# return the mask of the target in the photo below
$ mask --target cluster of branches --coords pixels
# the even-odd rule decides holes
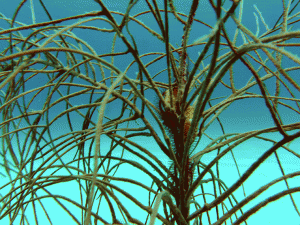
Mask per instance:
[[[44,203],[44,199],[52,199],[78,224],[88,225],[92,223],[117,224],[130,222],[136,224],[153,224],[158,219],[164,224],[203,224],[206,220],[211,224],[221,224],[228,220],[235,224],[240,224],[268,203],[289,195],[295,210],[299,213],[292,194],[299,191],[300,187],[290,188],[288,179],[300,175],[299,171],[285,175],[277,150],[281,148],[298,159],[300,155],[286,145],[299,137],[300,122],[285,124],[278,108],[283,107],[298,117],[300,113],[299,101],[297,97],[300,87],[288,72],[300,69],[300,59],[284,47],[297,47],[300,33],[289,28],[297,24],[299,13],[292,14],[299,2],[283,2],[283,14],[272,29],[267,26],[261,13],[257,10],[266,32],[260,35],[258,16],[256,35],[242,24],[243,0],[221,1],[207,0],[216,16],[216,23],[212,26],[197,18],[196,12],[202,4],[200,0],[192,0],[189,14],[180,13],[172,0],[165,0],[161,8],[156,0],[150,1],[130,0],[125,13],[112,11],[100,0],[94,1],[102,10],[54,20],[41,0],[40,4],[49,18],[47,22],[36,23],[33,4],[30,0],[33,23],[28,25],[15,20],[27,1],[23,0],[17,8],[12,19],[6,18],[2,13],[0,19],[10,26],[0,30],[1,42],[7,42],[7,46],[1,53],[0,64],[1,70],[0,74],[1,150],[1,164],[9,181],[0,187],[0,220],[8,219],[12,225],[17,219],[23,224],[29,224],[28,214],[33,213],[28,208],[32,207],[37,225],[42,212],[37,213],[37,208],[41,207],[46,219],[52,223],[48,205]],[[238,101],[241,108],[245,99],[262,99],[275,126],[241,133],[226,133],[221,120],[223,112],[233,103]],[[219,174],[219,161],[227,154],[231,154],[235,160],[233,150],[251,139],[257,139],[272,143],[272,147],[265,151],[229,189]],[[267,158],[274,154],[282,173],[280,177],[240,200],[233,194]],[[111,51],[100,54],[88,43],[76,35],[76,29],[94,31],[111,37]],[[129,24],[138,24],[148,36],[162,42],[162,51],[140,54],[139,37],[130,30]],[[283,180],[287,189],[264,200],[244,213],[242,208],[270,187]],[[183,28],[181,47],[175,47],[170,41],[169,21],[172,15]],[[240,88],[235,87],[234,67],[240,62],[251,74],[251,79]],[[133,177],[127,178],[118,176],[119,169],[130,165],[151,179],[151,185]],[[78,202],[72,197],[54,193],[49,189],[62,183],[68,183],[78,190]],[[169,161],[167,165],[152,151],[133,139],[137,137],[146,138],[156,144]],[[122,187],[126,182],[144,190],[149,194],[148,202],[135,198],[131,192]],[[198,26],[209,28],[211,32],[189,45],[189,33]],[[132,212],[120,198],[120,193],[146,213],[146,217],[143,222],[137,213]],[[155,31],[140,21],[142,16],[152,16],[159,29]],[[213,139],[207,129],[215,122],[219,124],[222,135]],[[211,98],[220,85],[229,91],[226,97]],[[149,9],[134,15],[130,11],[143,1]],[[102,204],[107,204],[111,217],[109,221],[102,216],[99,209]],[[115,64],[125,58],[133,59],[122,72]],[[112,26],[108,29],[85,25],[96,20]],[[156,74],[149,73],[149,67],[164,62],[164,68]],[[80,219],[66,206],[65,201],[81,209]],[[231,39],[226,29],[228,21],[234,22],[235,33]],[[211,151],[216,153],[215,158],[207,164],[200,160]],[[194,61],[186,53],[200,47],[202,51]],[[262,135],[274,132],[281,134],[282,140],[273,140]],[[110,149],[105,153],[101,141],[104,137],[110,140]],[[274,78],[274,95],[270,94],[270,88],[264,82]],[[298,66],[286,68],[282,66],[282,60],[288,60]],[[199,147],[200,140],[206,137],[210,139],[210,145]],[[127,50],[116,52],[118,43],[122,43]],[[116,107],[115,114],[107,114],[107,107]],[[139,72],[134,76],[130,70],[136,65]],[[134,155],[138,160],[124,158],[127,153]],[[156,57],[147,63],[141,61],[148,56]],[[117,218],[116,210],[123,216],[123,221]],[[211,209],[215,209],[215,219],[211,218]],[[22,31],[31,31],[26,37],[22,36]],[[258,93],[249,91],[253,87],[258,87]],[[244,43],[238,46],[239,34]],[[192,69],[187,73],[187,65],[192,65]],[[149,92],[155,95],[156,100],[151,99]],[[60,25],[71,20],[71,25]],[[206,184],[211,184],[213,188],[208,190]],[[158,211],[161,203],[163,207],[162,213]],[[208,201],[208,196],[214,197],[212,201]],[[122,149],[120,156],[117,147]],[[40,76],[44,80],[38,83]],[[61,125],[65,129],[59,132]],[[231,83],[226,83],[226,76]]]

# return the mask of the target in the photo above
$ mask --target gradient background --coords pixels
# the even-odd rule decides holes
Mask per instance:
[[[270,113],[263,104],[263,99],[250,99],[238,101],[232,104],[222,113],[220,118],[226,133],[245,132],[274,126]],[[283,224],[300,225],[300,218],[293,207],[289,195],[279,200],[269,204],[247,220],[248,224]],[[272,28],[282,12],[282,0],[245,0],[242,23],[255,34],[256,30],[256,22],[254,12],[258,15],[254,5],[260,10],[268,26]],[[101,9],[93,0],[43,0],[54,20]],[[241,175],[273,144],[256,139],[250,139],[246,144],[242,144],[233,150]],[[244,184],[246,194],[250,195],[260,187],[282,175],[274,154],[265,161]],[[138,45],[140,55],[149,52],[164,52],[164,44],[151,36],[138,26],[132,25],[130,29]],[[93,47],[98,54],[110,52],[112,39],[107,39],[99,32],[77,29],[74,33]],[[231,154],[229,153],[220,160],[220,176],[229,188],[239,178]],[[53,224],[75,224],[63,209],[58,206],[53,200],[43,199]],[[52,186],[47,189],[54,193],[69,197],[80,204],[78,186],[75,181]],[[286,174],[299,170],[299,158],[281,148],[277,151]],[[133,176],[145,184],[149,184],[150,178],[137,170],[127,165],[119,168],[115,176],[132,178]],[[207,1],[202,0],[195,18],[201,19],[211,25],[215,25],[215,15]],[[152,152],[156,156],[167,164],[168,160],[154,141],[150,138],[131,138]],[[261,201],[274,194],[286,189],[285,182],[279,182],[261,194],[259,198],[252,201],[243,208],[244,212]],[[236,63],[234,70],[237,88],[243,87],[247,81],[251,78],[251,74],[240,63]],[[20,1],[16,0],[0,0],[1,12],[8,18],[12,18],[14,12]],[[127,200],[122,194],[117,194],[134,217],[144,222],[146,213]],[[182,27],[177,27],[170,18],[170,40],[174,46],[181,45]],[[281,106],[280,111],[285,124],[299,122],[299,114]],[[109,10],[124,12],[129,1],[120,0],[116,1],[107,1],[103,1]],[[28,1],[19,14],[16,20],[28,24],[32,23],[30,8],[30,1]],[[127,184],[122,184],[123,189],[130,191],[135,198],[147,200],[148,194],[135,186]],[[52,131],[58,136],[68,132],[65,120],[59,119],[53,124]],[[48,20],[40,5],[38,0],[33,0],[37,23]],[[191,32],[188,43],[192,43],[200,37],[208,33],[210,29],[200,28]],[[115,60],[115,65],[123,72],[128,65],[133,58],[127,56],[121,60]],[[221,130],[217,123],[213,123],[207,131],[212,138],[222,135]],[[190,4],[183,4],[187,2],[178,0],[175,4],[179,12],[188,14]],[[43,85],[43,77],[36,76],[26,88],[28,90]],[[139,17],[145,24],[158,31],[156,23],[151,16]],[[35,110],[40,109],[47,92],[45,92],[31,104],[31,108]],[[118,101],[106,107],[105,113],[111,117],[117,116],[116,109]],[[110,222],[110,214],[105,203],[100,206],[99,215]],[[148,68],[149,74],[154,74],[163,69],[165,65],[163,61]],[[77,207],[65,201],[61,200],[77,217],[81,222],[81,214]],[[101,135],[101,152],[105,154],[110,145],[109,139]],[[142,0],[132,9],[131,15],[147,9],[146,4]],[[75,130],[81,129],[83,119],[74,113],[73,121]],[[227,90],[220,86],[212,96],[226,96],[231,93]],[[85,104],[88,100],[88,96],[81,96],[72,101],[73,105]],[[52,119],[63,110],[59,104],[50,110]],[[202,162],[208,164],[217,154],[213,152],[202,157]],[[103,28],[111,28],[106,23],[95,21],[83,25],[91,25]],[[188,51],[189,56],[195,60],[201,48],[194,47],[192,51]],[[265,82],[271,94],[274,94],[274,78]],[[299,178],[293,178],[288,180],[290,188],[299,186]],[[204,137],[198,147],[196,151],[200,151],[209,143],[209,139]],[[30,222],[34,224],[32,207],[29,205],[26,212]],[[288,146],[299,154],[299,139]],[[42,211],[39,207],[37,212],[41,212],[39,219],[40,224],[48,224]],[[235,192],[237,200],[243,200],[243,193],[241,187]],[[277,141],[281,140],[281,135],[275,134],[263,135]],[[125,158],[142,162],[135,156],[125,151]],[[300,83],[298,71],[289,73],[297,83]],[[134,65],[128,72],[134,78],[138,68]],[[67,160],[74,155],[75,149],[70,151],[63,157]],[[125,50],[124,46],[119,40],[115,51]],[[1,186],[9,181],[7,177],[0,175]],[[259,20],[260,27],[259,36],[266,31],[260,19]],[[0,50],[7,47],[7,41],[0,40]],[[283,59],[283,66],[290,67],[296,65]],[[297,192],[293,196],[299,208],[300,197]],[[299,54],[299,48],[285,48],[295,54]],[[226,28],[232,38],[235,28],[230,31],[230,21]],[[147,91],[147,98],[154,101],[152,91]],[[148,62],[155,57],[151,56],[143,58],[144,63]],[[4,187],[0,192],[3,197],[9,189]],[[209,212],[214,223],[215,208]],[[249,91],[260,93],[257,87],[252,87]],[[280,96],[290,97],[284,89]],[[114,151],[116,155],[121,155],[121,148]],[[7,24],[1,21],[0,27],[7,28]],[[9,224],[6,217],[0,224]],[[29,35],[29,31],[21,31],[24,36]],[[70,24],[77,21],[72,20],[61,24]],[[292,88],[294,94],[299,98],[299,93]],[[117,219],[122,220],[121,214],[117,212]],[[166,81],[166,77],[161,76],[158,80]],[[242,39],[239,34],[238,43],[242,44]],[[0,167],[0,172],[5,174],[5,170]],[[206,185],[208,191],[213,185]],[[207,197],[208,203],[214,199]],[[160,220],[156,220],[156,224],[161,224]],[[296,24],[293,30],[299,29]],[[93,120],[97,121],[97,113]],[[297,7],[293,14],[299,11]],[[227,76],[223,81],[229,81]],[[56,174],[66,174],[64,171]],[[154,169],[144,166],[151,171]],[[161,206],[159,212],[163,214]],[[269,63],[270,68],[275,68]],[[14,224],[19,224],[17,219]],[[208,224],[204,219],[203,224]],[[295,103],[289,103],[295,107]],[[38,168],[37,162],[34,168]]]

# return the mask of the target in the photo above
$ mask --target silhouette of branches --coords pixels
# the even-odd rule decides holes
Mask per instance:
[[[300,155],[289,146],[300,134],[299,83],[292,72],[299,70],[300,60],[293,48],[298,50],[300,33],[297,29],[299,13],[294,11],[299,1],[283,1],[282,14],[275,18],[273,27],[265,21],[263,13],[254,5],[256,29],[254,33],[242,23],[244,9],[243,0],[189,1],[189,13],[183,13],[176,1],[129,0],[125,12],[111,10],[110,5],[98,0],[93,1],[96,11],[58,19],[53,19],[43,0],[39,1],[49,21],[39,22],[33,2],[24,0],[17,6],[12,19],[0,14],[1,25],[0,35],[1,51],[0,63],[1,161],[2,175],[7,179],[0,187],[0,220],[7,220],[11,224],[39,224],[42,218],[52,225],[56,216],[50,213],[49,199],[77,224],[157,224],[221,224],[225,222],[233,224],[247,223],[247,219],[269,203],[288,195],[296,212],[300,216],[293,194],[299,192],[299,187],[291,187],[289,180],[300,175],[298,171],[286,173],[279,149],[299,161]],[[281,173],[279,177],[255,190],[250,194],[246,192],[246,181],[270,156],[274,156]],[[257,111],[262,110],[268,119],[261,129],[254,126],[240,128],[238,123],[229,125],[225,122],[229,117],[226,111],[234,106],[238,108],[232,118],[238,118],[248,104],[256,104]],[[251,166],[241,174],[238,159],[235,155],[243,145],[254,140],[272,144],[261,151]],[[228,186],[220,164],[230,154],[238,173],[236,181]],[[285,189],[263,200],[249,209],[243,208],[267,189],[282,181],[285,185]],[[32,24],[25,24],[17,20],[26,4],[30,5]],[[203,4],[209,6],[216,19],[209,24],[205,21],[202,9]],[[76,194],[72,196],[53,191],[54,186],[61,189],[62,185],[70,185]],[[82,36],[82,32],[93,32],[97,44],[88,41],[90,37]],[[143,215],[131,209],[131,203],[143,211]],[[144,199],[136,197],[135,189],[144,193]],[[196,41],[190,41],[196,30],[200,36]],[[144,52],[145,44],[151,45],[152,51]],[[237,196],[236,192],[242,186],[243,196]],[[213,154],[213,158],[208,162],[203,159]],[[108,209],[109,215],[102,212],[103,207]],[[269,134],[276,134],[279,138],[270,138]],[[179,44],[174,43],[174,36],[180,40]],[[234,126],[238,132],[229,132]],[[297,118],[288,123],[290,117]]]

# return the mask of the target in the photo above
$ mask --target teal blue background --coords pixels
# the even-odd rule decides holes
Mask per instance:
[[[245,132],[274,126],[271,116],[264,103],[263,99],[248,99],[235,102],[222,113],[220,118],[226,133]],[[281,224],[300,225],[300,219],[293,207],[289,195],[268,205],[247,220],[249,225],[260,224]],[[254,12],[258,15],[254,3],[260,11],[269,27],[273,27],[282,12],[282,0],[245,0],[242,23],[255,34],[256,30],[256,22]],[[72,0],[43,0],[53,19],[58,19],[101,9],[98,4],[91,0],[78,1]],[[281,176],[280,169],[273,154],[264,164],[259,167],[245,183],[245,193],[249,195],[265,184]],[[252,139],[244,144],[242,144],[233,151],[242,175],[254,161],[273,145],[257,139]],[[139,47],[139,55],[155,51],[164,52],[164,44],[156,39],[139,26],[131,24],[130,29]],[[92,46],[98,54],[110,52],[112,39],[107,39],[99,32],[77,29],[73,32]],[[229,153],[220,160],[220,174],[228,188],[239,178],[231,154]],[[75,224],[62,208],[57,205],[53,200],[44,199],[49,214],[54,224]],[[80,202],[78,185],[74,181],[49,187],[50,192],[68,197],[75,201]],[[286,174],[299,170],[299,159],[282,148],[277,151],[281,160]],[[151,138],[131,138],[168,165],[168,159]],[[133,178],[139,180],[148,186],[151,181],[148,176],[129,166],[121,166],[115,176]],[[215,15],[207,1],[202,0],[195,16],[211,25],[215,25]],[[269,188],[256,199],[252,201],[243,208],[244,212],[261,201],[274,194],[286,189],[285,183],[281,182]],[[252,76],[239,61],[234,68],[236,83],[236,88],[241,88]],[[137,199],[147,203],[148,193],[135,186],[116,182],[111,182],[126,189]],[[120,194],[116,194],[134,217],[144,222],[146,213],[127,200]],[[182,29],[170,18],[170,40],[174,46],[181,45]],[[20,0],[0,0],[1,11],[6,17],[11,18]],[[109,10],[125,13],[128,1],[107,1],[103,1]],[[32,22],[29,0],[17,16],[16,20],[28,24]],[[280,111],[283,116],[284,124],[299,122],[299,115],[281,106]],[[56,136],[69,132],[64,119],[59,119],[52,125]],[[200,26],[192,30],[189,40],[190,44],[202,36],[209,33],[209,29]],[[38,1],[33,0],[37,23],[48,20]],[[222,134],[221,129],[215,121],[207,131],[212,138],[216,138]],[[115,64],[122,72],[134,58],[127,56],[122,60],[116,59]],[[189,9],[188,1],[178,1],[174,2],[178,11],[188,15]],[[140,16],[140,20],[158,32],[158,26],[151,16]],[[148,68],[150,74],[154,74],[164,69],[165,60]],[[110,221],[110,213],[105,203],[101,205],[99,216]],[[113,118],[117,113],[115,109],[121,103],[117,101],[116,104],[107,106],[105,113]],[[65,201],[61,200],[77,217],[80,222],[81,214],[80,209]],[[147,9],[145,2],[141,0],[139,4],[132,9],[131,16]],[[34,81],[26,86],[27,90],[43,85],[43,77],[36,77]],[[109,139],[103,135],[101,139],[101,151],[104,155],[109,149]],[[212,97],[225,96],[231,94],[228,90],[220,86]],[[41,109],[42,99],[47,97],[45,92],[30,107],[35,110]],[[74,130],[81,130],[83,119],[74,114]],[[80,96],[70,103],[77,105],[88,103],[88,96]],[[107,23],[96,21],[83,24],[105,28],[111,28]],[[125,158],[137,161],[153,172],[149,167],[138,158],[130,153],[125,153]],[[201,50],[200,46],[188,51],[189,56],[195,60]],[[50,117],[54,118],[63,108],[59,104],[50,110]],[[207,164],[215,157],[217,153],[213,152],[203,156],[202,161]],[[200,151],[209,143],[209,139],[204,137],[201,141],[196,151]],[[265,83],[270,89],[270,94],[274,94],[274,79],[270,79]],[[289,147],[299,154],[299,139],[289,145]],[[289,180],[290,187],[298,187],[300,180],[297,178],[293,178]],[[27,215],[30,221],[34,222],[32,207],[29,205],[27,209]],[[299,85],[300,79],[297,72],[288,72]],[[277,134],[263,135],[277,141],[281,140],[281,136]],[[133,66],[128,72],[131,78],[135,77],[137,66]],[[73,156],[76,149],[72,149],[64,156],[67,161]],[[241,187],[235,193],[238,200],[244,199]],[[45,216],[39,207],[40,216],[39,222],[46,225]],[[231,20],[225,28],[232,37],[236,27],[230,31]],[[126,50],[120,40],[117,44],[116,51]],[[146,97],[153,102],[153,92],[146,90]],[[299,54],[299,48],[285,48],[295,54]],[[7,47],[7,41],[0,40],[0,49]],[[6,177],[0,176],[1,185],[9,181]],[[260,35],[266,31],[260,19]],[[289,67],[295,65],[283,59],[283,65]],[[151,56],[143,58],[144,63],[148,62],[155,57]],[[248,90],[257,93],[261,93],[256,86]],[[209,212],[214,223],[215,208]],[[300,197],[298,193],[292,195],[297,203]],[[0,189],[2,195],[6,194],[9,188]],[[121,155],[121,147],[114,151],[116,155]],[[280,95],[290,97],[284,89]],[[61,24],[67,25],[77,21],[72,20]],[[239,34],[238,45],[244,44]],[[8,224],[8,219],[3,219],[0,224]],[[24,36],[29,35],[29,31],[21,31]],[[98,114],[96,113],[92,120],[96,123]],[[298,99],[300,94],[292,88]],[[207,197],[208,202],[212,201],[214,197]],[[0,27],[8,27],[1,21]],[[166,81],[166,77],[159,76],[162,81]],[[161,205],[159,212],[164,216]],[[207,192],[213,185],[207,185]],[[121,22],[120,15],[116,21]],[[119,212],[117,218],[122,220]],[[228,9],[230,2],[224,7]],[[300,29],[296,25],[293,30]],[[161,7],[163,1],[159,1],[160,7]],[[156,224],[162,224],[157,219]],[[60,175],[67,175],[64,171]],[[269,62],[269,67],[274,68]],[[293,14],[299,11],[297,8]],[[37,162],[34,168],[38,168]],[[96,206],[92,209],[96,212]],[[204,220],[202,224],[208,224]],[[5,173],[3,168],[0,172]],[[228,79],[223,79],[229,83]]]

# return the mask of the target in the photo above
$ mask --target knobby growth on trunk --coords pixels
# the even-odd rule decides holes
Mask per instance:
[[[0,156],[0,174],[3,178],[0,188],[0,224],[61,224],[60,217],[69,224],[163,224],[167,225],[210,224],[247,224],[263,206],[268,208],[278,200],[287,197],[291,215],[300,216],[294,193],[300,191],[299,184],[292,186],[290,180],[296,179],[300,174],[298,170],[287,173],[283,162],[287,157],[299,164],[299,155],[293,141],[300,137],[299,70],[299,13],[296,9],[300,1],[280,1],[283,7],[271,25],[264,18],[264,13],[254,6],[255,33],[244,25],[243,13],[247,10],[243,0],[199,0],[185,1],[188,11],[176,0],[140,0],[114,1],[86,0],[93,11],[69,15],[65,5],[52,7],[42,0],[23,0],[16,8],[11,19],[0,12],[0,87],[1,139]],[[251,176],[261,169],[272,158],[279,169],[272,179],[251,180]],[[281,181],[285,187],[269,197],[259,197]],[[253,160],[243,172],[239,161],[244,154]],[[18,20],[26,11],[33,21],[29,25]],[[65,8],[65,15],[55,14],[60,7]],[[276,213],[273,209],[272,214],[264,216],[268,222]],[[65,213],[58,218],[52,209]],[[228,175],[223,172],[233,168],[235,172]],[[257,115],[263,115],[263,122],[258,122]],[[250,114],[239,120],[245,111]],[[257,200],[258,204],[252,204],[251,200]],[[282,205],[276,209],[281,213]],[[269,172],[265,168],[261,174]]]

